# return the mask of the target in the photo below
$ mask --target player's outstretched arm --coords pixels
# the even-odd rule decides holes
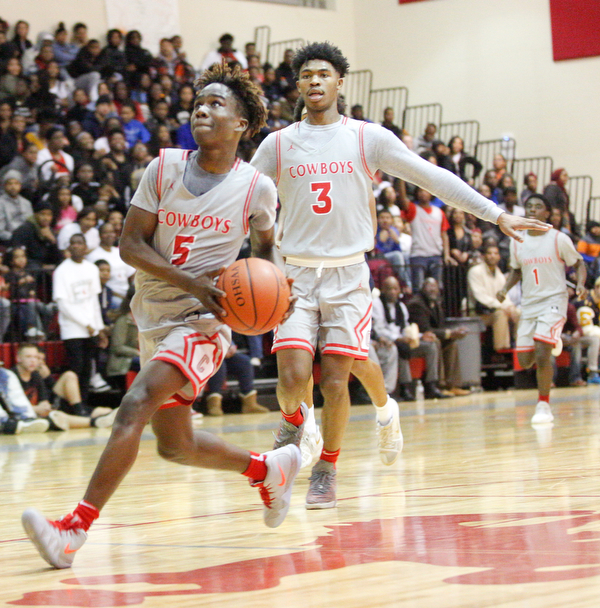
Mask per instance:
[[[214,279],[223,269],[217,269],[196,277],[186,271],[178,268],[170,263],[161,256],[149,245],[156,229],[158,215],[132,205],[128,212],[120,241],[120,251],[123,261],[136,268],[144,271],[175,286],[199,299],[206,308],[217,316],[223,317],[227,314],[218,303],[216,298],[225,296],[225,293],[215,287]]]
[[[503,233],[519,242],[523,242],[523,238],[517,231],[523,230],[548,231],[552,226],[534,219],[530,219],[525,217],[520,217],[504,211],[498,218],[497,222],[500,229]]]

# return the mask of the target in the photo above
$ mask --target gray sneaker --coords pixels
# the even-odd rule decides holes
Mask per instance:
[[[275,440],[273,450],[275,450],[290,444],[300,447],[300,443],[302,438],[305,422],[308,416],[308,407],[303,402],[300,407],[304,418],[302,424],[298,427],[292,424],[282,417],[277,435],[275,436]]]
[[[309,488],[306,499],[306,509],[321,509],[332,508],[336,506],[336,471],[333,463],[323,460],[319,460],[312,469],[312,473],[309,479]]]

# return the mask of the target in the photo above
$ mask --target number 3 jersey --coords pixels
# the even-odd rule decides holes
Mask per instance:
[[[373,177],[366,165],[363,143],[363,131],[366,123],[344,118],[338,123],[318,127],[316,133],[324,134],[328,132],[333,135],[324,143],[314,136],[312,126],[302,123],[295,123],[269,136],[263,145],[272,137],[271,145],[275,145],[277,163],[276,175],[266,174],[275,178],[281,202],[278,236],[282,255],[310,259],[326,259],[347,257],[372,249],[374,244],[372,222],[369,207],[369,194]],[[259,157],[253,164],[262,171]]]
[[[259,171],[275,180],[280,197],[281,209],[279,232],[283,256],[328,261],[337,258],[347,258],[373,249],[374,241],[369,202],[374,174],[378,169],[422,187],[446,202],[487,221],[496,223],[503,210],[477,193],[458,177],[429,163],[412,152],[390,131],[378,125],[342,117],[335,123],[324,125],[313,125],[303,121],[271,134],[261,143],[251,162]]]
[[[551,229],[542,235],[533,237],[526,232],[521,233],[524,240],[523,244],[512,239],[510,251],[510,266],[522,271],[522,300],[521,304],[524,318],[531,318],[542,314],[555,307],[562,316],[566,316],[568,297],[566,286],[565,266],[573,266],[582,256],[576,251],[569,237],[565,234],[554,229]]]
[[[151,246],[164,259],[195,276],[233,263],[251,226],[262,231],[270,229],[274,223],[276,207],[276,193],[272,182],[252,167],[238,159],[225,179],[200,196],[195,196],[184,186],[183,179],[187,162],[195,162],[195,156],[188,161],[190,150],[166,149],[148,167],[130,204],[157,215],[157,222]],[[132,312],[141,331],[182,323],[192,313],[204,310],[199,300],[178,288],[139,269],[136,274],[136,293],[132,302]]]

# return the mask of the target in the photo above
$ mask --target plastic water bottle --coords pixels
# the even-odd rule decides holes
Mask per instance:
[[[417,378],[416,389],[416,397],[419,401],[424,399],[424,389],[423,384],[420,378],[418,380]]]

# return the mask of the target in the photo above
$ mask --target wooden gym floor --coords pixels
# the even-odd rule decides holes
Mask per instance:
[[[446,401],[401,405],[405,448],[398,462],[388,469],[379,462],[371,406],[354,406],[338,468],[338,508],[324,511],[305,511],[308,470],[302,470],[294,489],[292,506],[284,525],[273,531],[262,525],[260,497],[243,477],[182,467],[162,461],[155,454],[152,433],[146,431],[136,465],[92,529],[71,570],[50,570],[24,536],[19,519],[24,507],[35,506],[53,518],[70,511],[81,496],[108,435],[108,429],[0,438],[0,556],[0,606],[100,606],[276,608],[459,607],[598,607],[600,583],[600,388],[553,390],[554,426],[535,431],[529,424],[537,395],[531,391],[478,394]],[[203,427],[251,449],[269,450],[279,414],[250,416],[231,415],[221,419],[205,419]]]

